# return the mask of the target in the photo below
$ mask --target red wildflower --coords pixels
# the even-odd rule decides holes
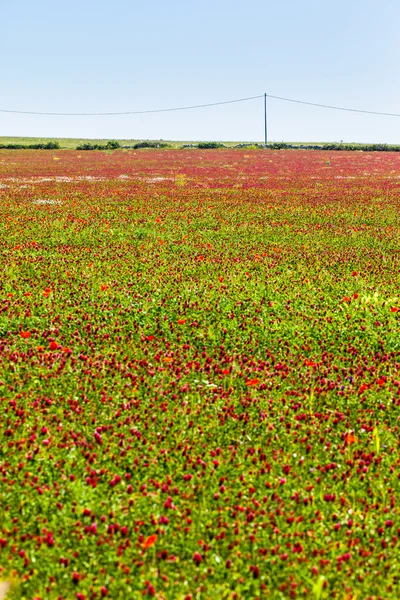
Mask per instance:
[[[203,559],[202,555],[200,553],[196,552],[193,555],[193,560],[197,565],[201,563]]]
[[[154,534],[146,538],[142,545],[143,549],[146,549],[152,546],[156,543],[158,535]]]
[[[31,337],[31,332],[27,331],[21,331],[21,334],[20,334],[23,339],[27,339]]]
[[[315,367],[316,365],[316,363],[311,360],[306,359],[305,361],[305,365],[311,367]]]
[[[349,445],[358,441],[358,439],[354,434],[350,432],[345,435],[345,441],[347,445]]]
[[[252,386],[256,386],[259,382],[259,379],[255,378],[246,381],[246,385],[250,387]]]

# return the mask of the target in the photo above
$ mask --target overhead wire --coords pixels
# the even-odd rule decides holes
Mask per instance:
[[[203,108],[227,104],[242,102],[264,97],[262,95],[255,96],[213,103],[204,104],[180,107],[167,108],[147,110],[133,111],[111,112],[85,113],[76,113],[44,112],[28,111],[10,110],[0,109],[0,112],[10,113],[55,116],[102,116],[125,115],[156,113],[177,111]]]
[[[392,113],[377,111],[358,109],[328,105],[311,102],[294,99],[283,97],[267,94],[267,97],[279,100],[295,103],[330,109],[360,113],[378,115],[385,116],[400,117],[400,113]]]
[[[27,111],[7,109],[0,109],[0,113],[51,116],[109,116],[128,115],[151,114],[178,111],[198,109],[249,101],[265,97],[282,101],[328,109],[342,111],[365,114],[394,117],[400,117],[400,113],[394,113],[352,108],[318,103],[268,94],[260,94],[260,95],[218,102],[186,106],[168,108],[113,112],[53,112]]]

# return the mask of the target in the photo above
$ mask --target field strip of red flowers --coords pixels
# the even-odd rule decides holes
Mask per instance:
[[[400,594],[400,276],[400,155],[361,153],[166,150],[140,152],[2,151],[0,155],[0,243],[2,260],[0,298],[0,580],[13,583],[9,598],[32,600],[71,600],[157,598],[161,600],[335,598],[349,600],[398,598]]]

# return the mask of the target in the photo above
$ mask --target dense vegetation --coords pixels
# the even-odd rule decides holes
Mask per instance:
[[[43,143],[21,144],[11,144],[13,143],[5,144],[0,144],[0,149],[7,150],[19,150],[23,149],[40,150],[40,149],[45,150],[53,150],[61,148],[57,141],[48,141],[50,142]]]
[[[27,600],[116,599],[151,597],[162,599],[386,599],[399,597],[400,529],[400,360],[400,242],[399,154],[225,150],[188,151],[3,152],[0,167],[0,472],[0,578],[15,578],[14,598]]]

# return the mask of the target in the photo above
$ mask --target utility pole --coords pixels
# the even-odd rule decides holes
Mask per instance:
[[[268,94],[264,93],[264,141],[264,145],[266,149],[268,141],[267,138],[267,95]]]

